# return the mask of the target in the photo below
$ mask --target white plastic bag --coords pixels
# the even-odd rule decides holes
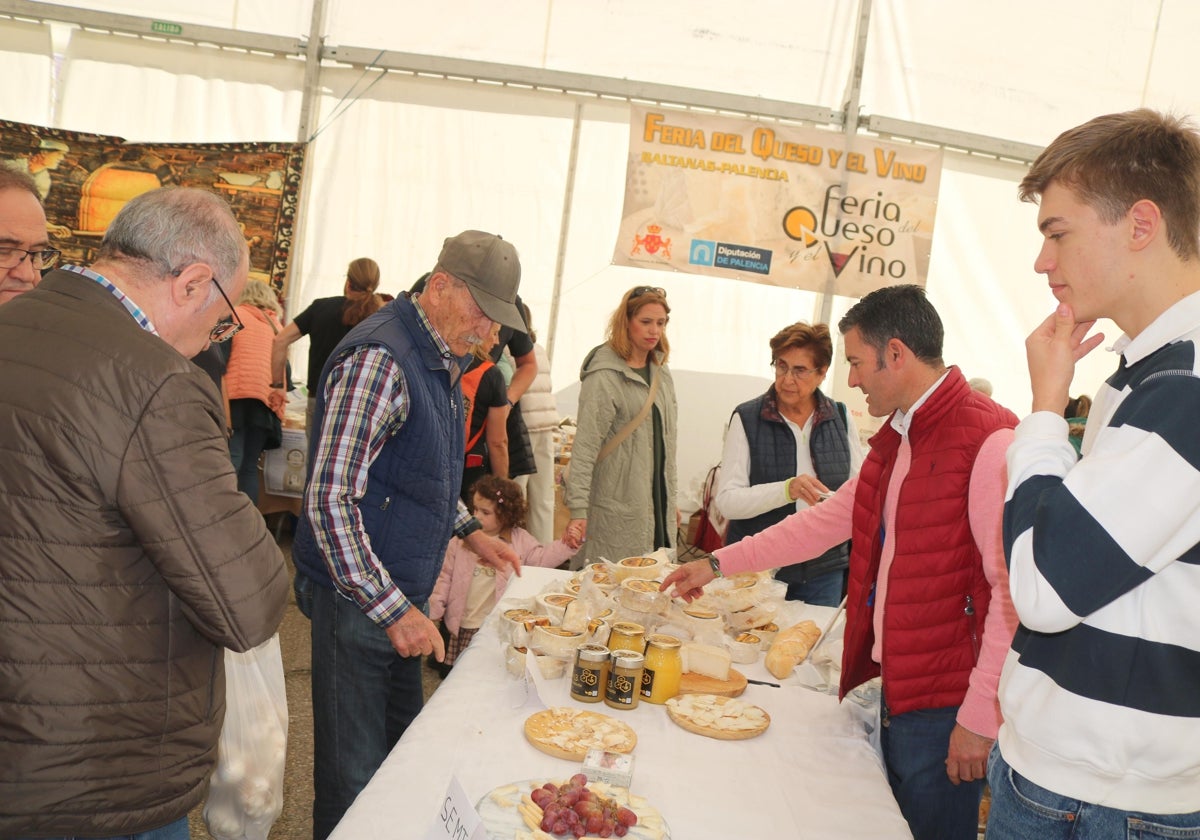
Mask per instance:
[[[283,666],[279,638],[278,633],[265,643],[245,653],[225,652],[226,689],[226,714],[219,742],[219,755],[203,814],[207,828],[215,840],[266,840],[271,827],[281,812],[283,801],[283,781],[288,717]]]

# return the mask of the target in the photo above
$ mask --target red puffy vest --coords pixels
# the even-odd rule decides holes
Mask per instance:
[[[982,443],[997,429],[1014,427],[1018,419],[1008,410],[971,390],[956,366],[913,417],[908,436],[912,451],[911,466],[898,495],[894,534],[895,552],[889,573],[886,604],[875,603],[875,587],[881,561],[883,503],[902,437],[887,423],[870,439],[871,451],[860,472],[854,505],[847,603],[847,619],[840,696],[880,673],[880,665],[870,658],[874,640],[873,609],[885,608],[882,668],[886,700],[890,713],[961,705],[977,657],[991,594],[968,518],[968,494],[971,471]]]

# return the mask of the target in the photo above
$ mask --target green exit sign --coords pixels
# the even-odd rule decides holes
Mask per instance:
[[[151,26],[151,30],[156,33],[175,35],[181,35],[183,31],[183,27],[175,23],[159,21],[152,21]]]

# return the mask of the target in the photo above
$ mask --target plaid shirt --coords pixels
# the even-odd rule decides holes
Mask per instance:
[[[390,437],[398,432],[408,417],[409,400],[403,371],[387,350],[377,346],[362,346],[336,360],[324,381],[325,409],[322,432],[317,442],[313,475],[304,501],[320,553],[325,557],[336,587],[356,602],[364,613],[383,628],[395,623],[413,605],[394,583],[371,547],[357,505],[366,492],[369,469]],[[458,361],[432,325],[416,299],[412,300],[419,322],[439,350],[448,370],[455,371]],[[457,532],[471,517],[460,499],[454,527]]]
[[[75,265],[63,265],[62,269],[84,276],[96,282],[112,294],[134,318],[142,329],[156,336],[160,335],[144,312],[134,301],[102,275],[83,267]]]

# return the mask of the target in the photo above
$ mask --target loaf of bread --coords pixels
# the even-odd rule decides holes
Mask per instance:
[[[820,637],[820,629],[812,620],[806,620],[779,632],[770,646],[765,658],[766,668],[778,679],[783,679],[789,676],[797,665],[805,659]]]

